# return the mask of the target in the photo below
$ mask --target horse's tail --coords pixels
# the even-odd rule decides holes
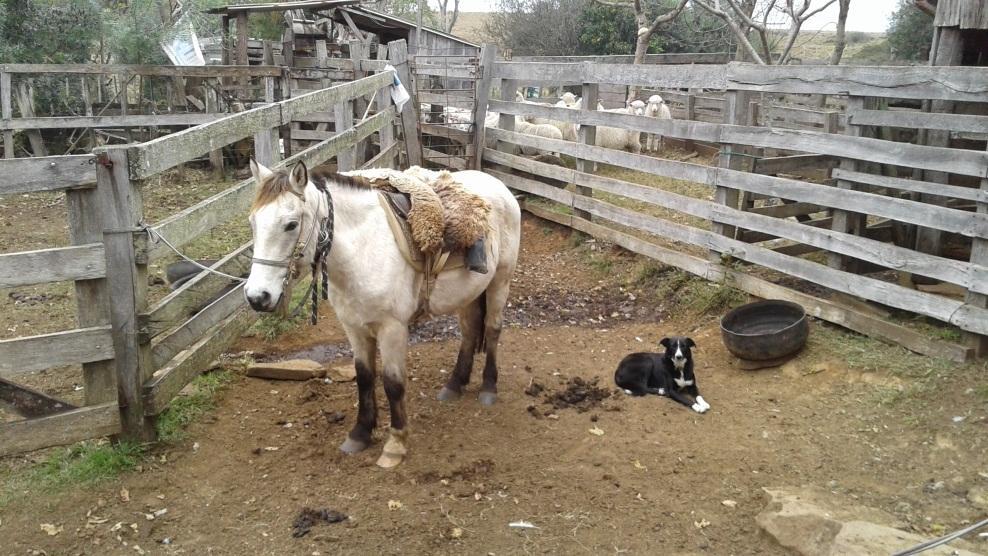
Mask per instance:
[[[486,351],[487,340],[486,333],[487,333],[486,322],[488,306],[487,301],[488,292],[485,290],[478,299],[479,320],[481,331],[477,336],[474,348],[474,353],[481,353]]]

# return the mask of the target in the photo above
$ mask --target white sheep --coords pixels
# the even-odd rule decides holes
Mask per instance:
[[[668,106],[660,95],[652,95],[648,100],[645,110],[645,116],[665,120],[672,120],[671,112]],[[661,145],[663,138],[660,134],[646,134],[646,151],[658,151]]]
[[[574,94],[570,92],[565,92],[559,99],[564,103],[566,107],[571,107],[578,102],[577,98]]]
[[[595,144],[602,147],[620,150],[627,148],[637,155],[641,153],[641,132],[612,127],[600,126],[596,128]],[[598,111],[604,111],[614,113],[620,113],[640,116],[644,115],[645,103],[639,100],[634,100],[624,108],[604,110],[602,105],[598,102]]]
[[[550,139],[563,140],[562,132],[554,126],[549,124],[533,124],[525,121],[521,117],[516,117],[515,126],[515,131],[519,133]],[[531,156],[541,154],[547,151],[533,147],[524,146],[520,147],[523,154]]]

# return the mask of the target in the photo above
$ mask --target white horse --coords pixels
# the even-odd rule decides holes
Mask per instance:
[[[384,389],[390,405],[391,430],[377,464],[385,468],[399,465],[407,451],[406,413],[404,403],[406,355],[410,322],[418,309],[424,276],[415,270],[402,255],[378,198],[379,193],[349,173],[348,177],[317,168],[310,173],[302,162],[289,171],[272,171],[251,161],[251,169],[259,188],[250,217],[254,240],[254,258],[244,292],[252,309],[269,312],[285,301],[286,287],[298,268],[311,268],[320,249],[328,249],[329,299],[353,349],[359,397],[357,422],[340,448],[344,453],[356,453],[369,447],[377,418],[375,387],[377,349],[382,355]],[[520,211],[517,201],[502,182],[479,171],[461,171],[452,175],[465,189],[486,199],[491,205],[486,244],[489,273],[480,274],[461,268],[440,272],[434,283],[428,303],[431,314],[457,313],[462,339],[454,371],[438,396],[440,400],[458,399],[469,380],[475,352],[487,354],[479,400],[486,406],[496,402],[497,361],[496,355],[504,308],[520,245]],[[319,242],[320,228],[325,232]]]

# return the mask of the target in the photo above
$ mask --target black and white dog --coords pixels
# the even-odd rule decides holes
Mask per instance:
[[[704,413],[711,408],[699,393],[694,372],[692,356],[690,348],[695,346],[695,342],[689,337],[662,338],[660,344],[667,349],[664,354],[643,352],[630,354],[623,358],[615,373],[615,383],[629,395],[643,396],[647,394],[667,396],[699,413]],[[695,399],[690,400],[687,394]]]

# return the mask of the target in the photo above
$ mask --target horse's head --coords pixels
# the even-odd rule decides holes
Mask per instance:
[[[290,284],[303,269],[311,268],[320,246],[326,241],[326,219],[329,211],[328,198],[314,188],[310,188],[309,173],[304,163],[300,162],[288,172],[281,170],[273,171],[252,160],[250,164],[252,173],[257,183],[257,195],[253,203],[249,217],[254,241],[254,255],[249,276],[244,290],[247,301],[254,310],[268,312],[275,310],[280,304],[289,302]]]

